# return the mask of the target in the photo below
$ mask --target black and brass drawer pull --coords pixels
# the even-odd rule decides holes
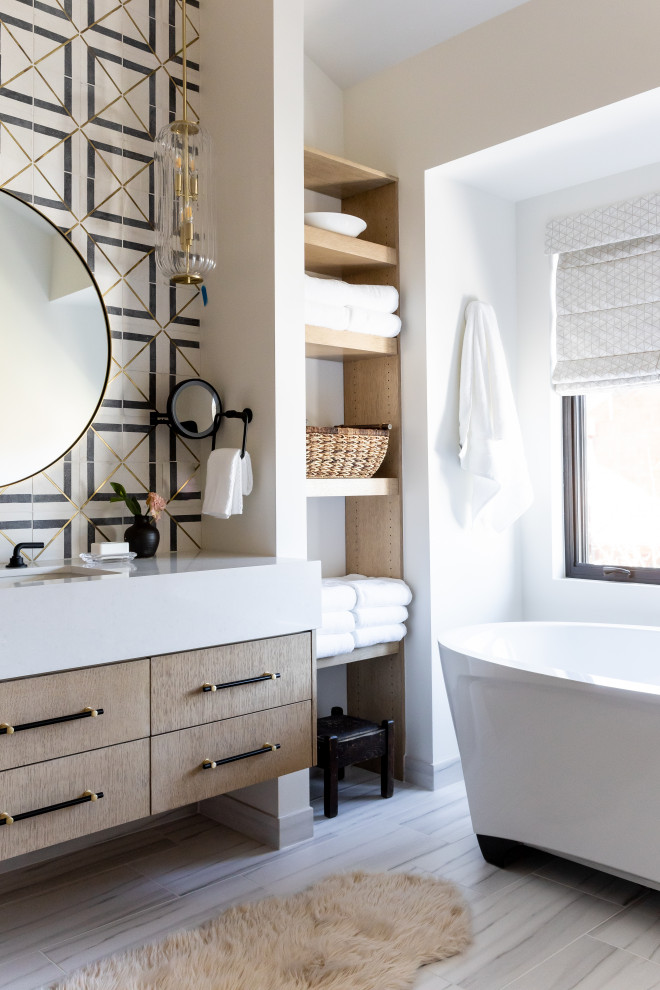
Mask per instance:
[[[13,726],[5,722],[0,723],[0,734],[5,734],[10,735],[20,731],[58,724],[90,717],[96,717],[104,713],[104,709],[100,708],[96,709],[88,706],[81,711],[73,714],[20,724]]]
[[[10,825],[16,822],[89,802],[94,802],[104,797],[104,793],[87,790],[79,797],[74,799],[27,812],[16,814],[12,816],[5,812],[0,813],[0,826],[5,825]]]
[[[214,761],[207,759],[202,763],[201,768],[205,770],[214,769],[219,766],[251,757],[274,751],[281,748],[281,744],[277,744],[265,743],[261,748],[226,758]]]
[[[217,684],[213,684],[208,682],[204,683],[202,687],[202,692],[215,692],[224,689],[242,685],[278,679],[282,677],[280,673],[263,672],[265,674],[250,678]]]

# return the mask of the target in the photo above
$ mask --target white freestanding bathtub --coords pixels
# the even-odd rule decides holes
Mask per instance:
[[[503,866],[518,843],[536,847],[660,888],[660,628],[601,624],[538,622],[514,622],[471,626],[447,631],[440,639],[441,660],[463,768],[472,822],[486,860]]]

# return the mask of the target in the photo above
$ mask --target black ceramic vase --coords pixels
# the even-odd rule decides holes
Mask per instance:
[[[135,552],[138,558],[152,557],[156,552],[160,539],[160,533],[148,516],[138,515],[131,526],[127,528],[124,534],[124,540],[128,542],[130,551]]]

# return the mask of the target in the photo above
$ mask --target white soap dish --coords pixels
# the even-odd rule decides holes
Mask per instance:
[[[115,562],[131,562],[138,554],[129,551],[125,553],[111,554],[103,554],[81,553],[80,558],[87,564],[98,564]]]
[[[305,224],[319,228],[354,237],[358,236],[367,226],[366,222],[357,216],[336,212],[307,212],[304,216]]]

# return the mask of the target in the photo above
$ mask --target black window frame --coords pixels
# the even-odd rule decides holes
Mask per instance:
[[[567,578],[572,578],[646,584],[660,584],[660,568],[649,568],[615,565],[590,564],[585,562],[587,554],[586,501],[586,469],[584,415],[585,408],[584,395],[562,396],[563,452],[565,573]]]

